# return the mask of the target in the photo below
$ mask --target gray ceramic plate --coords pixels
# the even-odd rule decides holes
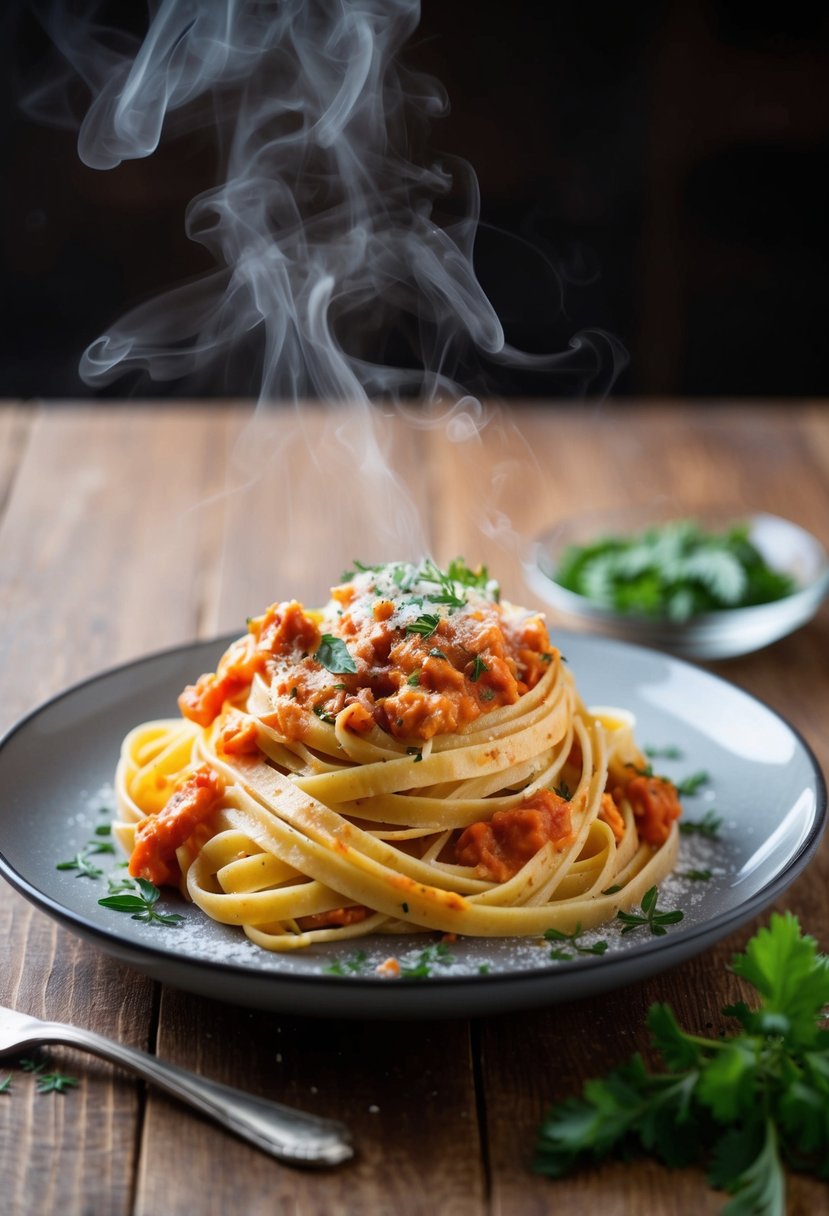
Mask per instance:
[[[0,873],[43,911],[119,960],[169,985],[237,1004],[318,1016],[404,1018],[483,1015],[580,998],[642,979],[690,958],[756,915],[786,889],[815,851],[826,817],[826,789],[813,755],[792,728],[768,708],[724,681],[667,655],[609,640],[562,633],[557,638],[588,704],[625,706],[636,715],[639,742],[663,754],[652,763],[678,781],[703,770],[709,776],[685,802],[685,821],[721,820],[717,839],[683,834],[679,870],[662,885],[659,907],[683,909],[685,918],[659,938],[642,929],[623,937],[613,925],[581,940],[582,947],[607,941],[604,955],[576,954],[569,960],[552,960],[550,946],[533,940],[462,940],[436,950],[433,937],[379,938],[282,955],[262,953],[240,931],[211,922],[175,894],[164,894],[161,907],[185,915],[178,927],[145,924],[98,905],[110,875],[122,876],[117,857],[92,857],[105,873],[93,879],[56,866],[84,849],[111,812],[113,772],[123,734],[141,720],[173,715],[179,689],[203,671],[213,668],[228,639],[162,653],[103,674],[58,696],[18,724],[0,745]],[[394,953],[405,966],[430,972],[421,979],[386,979],[374,973],[377,964]],[[707,881],[688,875],[710,870]]]

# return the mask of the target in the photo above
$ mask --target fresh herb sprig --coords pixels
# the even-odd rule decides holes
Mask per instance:
[[[36,1085],[36,1091],[40,1094],[55,1092],[56,1093],[64,1093],[73,1088],[77,1087],[79,1083],[78,1079],[56,1070],[43,1072],[38,1075]]]
[[[653,936],[664,936],[667,931],[666,926],[678,923],[684,918],[683,910],[675,909],[665,911],[658,909],[658,890],[657,886],[651,886],[642,898],[641,903],[641,915],[624,911],[620,911],[617,915],[617,920],[623,925],[621,932],[623,936],[642,928],[648,928]]]
[[[49,1062],[47,1057],[39,1058],[23,1057],[18,1061],[22,1070],[31,1074],[36,1078],[36,1092],[40,1094],[51,1093],[64,1093],[79,1085],[79,1079],[51,1067],[47,1072],[47,1066]]]
[[[691,774],[675,783],[677,792],[682,797],[691,797],[696,795],[702,787],[710,781],[710,774],[706,771],[702,770]]]
[[[115,911],[131,914],[132,919],[144,922],[172,926],[180,924],[185,918],[180,914],[160,912],[156,906],[160,897],[160,889],[144,878],[136,878],[133,890],[117,894],[111,894],[98,900],[100,905]]]
[[[73,858],[57,863],[55,869],[62,871],[76,870],[76,877],[85,877],[95,879],[101,877],[103,873],[102,869],[92,862],[91,858],[98,855],[112,855],[115,851],[114,845],[109,841],[101,839],[96,839],[87,843]],[[109,825],[103,825],[103,830],[96,828],[96,836],[101,836],[109,832]]]
[[[715,813],[712,808],[705,812],[700,820],[681,820],[679,826],[680,833],[684,835],[697,835],[707,839],[718,839],[720,829],[722,825],[722,818]]]
[[[829,1001],[829,956],[818,954],[816,940],[802,933],[796,916],[778,913],[748,942],[745,952],[732,959],[732,971],[753,985],[761,1001],[754,1010],[742,1001],[722,1011],[737,1020],[741,1029],[731,1037],[706,1038],[681,1030],[669,1005],[653,1004],[646,1019],[652,1040],[664,1063],[665,1072],[650,1073],[639,1054],[603,1078],[588,1081],[581,1096],[556,1103],[540,1126],[534,1169],[555,1178],[614,1153],[626,1155],[637,1149],[652,1154],[670,1166],[705,1165],[709,1184],[732,1195],[723,1216],[783,1216],[785,1209],[785,1166],[829,1179],[829,1034],[824,1010]]]
[[[571,961],[577,954],[599,956],[605,954],[609,947],[607,941],[601,939],[586,946],[582,941],[584,933],[580,924],[577,924],[575,930],[570,934],[552,928],[545,931],[544,939],[553,944],[549,956],[552,960],[561,961]]]

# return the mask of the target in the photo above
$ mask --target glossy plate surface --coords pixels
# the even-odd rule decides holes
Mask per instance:
[[[587,704],[624,706],[636,715],[639,744],[662,753],[653,766],[678,781],[702,771],[709,775],[685,802],[685,821],[721,820],[717,839],[683,834],[678,871],[661,885],[659,907],[683,909],[685,918],[659,938],[642,929],[623,937],[614,925],[585,937],[581,946],[607,941],[604,955],[576,954],[569,960],[552,960],[550,946],[534,940],[463,940],[435,949],[435,937],[377,938],[279,955],[259,951],[238,930],[216,924],[174,894],[163,894],[160,908],[185,915],[179,927],[146,924],[98,905],[110,877],[122,877],[117,856],[92,856],[103,873],[95,879],[56,866],[83,851],[112,813],[112,776],[124,734],[142,720],[175,715],[177,692],[204,671],[213,669],[229,639],[200,643],[153,656],[103,674],[58,696],[16,725],[0,746],[0,873],[43,911],[119,960],[167,984],[235,1004],[317,1016],[403,1018],[483,1015],[579,998],[642,979],[690,958],[756,915],[790,885],[815,850],[826,818],[826,787],[811,752],[786,721],[734,686],[670,656],[611,640],[557,632],[556,637]],[[390,956],[430,974],[421,979],[385,979],[373,968]],[[708,880],[688,876],[710,870]]]

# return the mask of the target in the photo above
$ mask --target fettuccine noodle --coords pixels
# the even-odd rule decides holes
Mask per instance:
[[[239,927],[260,947],[277,952],[374,933],[397,934],[430,931],[469,936],[498,937],[593,928],[633,905],[676,864],[679,804],[671,783],[651,775],[635,741],[633,718],[622,709],[586,709],[541,617],[500,601],[496,583],[456,561],[446,573],[427,561],[361,569],[337,588],[324,611],[307,611],[294,601],[272,605],[225,654],[217,667],[181,694],[182,717],[138,725],[124,740],[116,781],[118,816],[114,829],[134,876],[179,887],[209,918]]]

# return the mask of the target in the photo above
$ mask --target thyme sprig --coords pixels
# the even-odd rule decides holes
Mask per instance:
[[[100,905],[115,911],[130,914],[132,919],[146,923],[153,923],[168,926],[178,926],[185,918],[179,914],[161,913],[156,906],[160,897],[160,889],[144,878],[133,879],[134,886],[132,891],[119,894],[111,894],[98,900]]]
[[[667,931],[666,926],[678,923],[684,918],[684,912],[678,909],[663,911],[658,908],[658,886],[651,886],[642,898],[641,905],[641,915],[622,911],[618,912],[617,919],[623,927],[621,931],[623,936],[642,928],[648,928],[653,936],[664,936]]]

